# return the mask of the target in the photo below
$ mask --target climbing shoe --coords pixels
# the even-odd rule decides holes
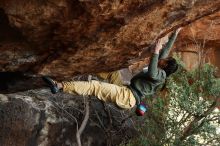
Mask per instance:
[[[49,77],[46,76],[42,77],[42,78],[45,83],[47,83],[48,87],[49,86],[52,93],[55,94],[59,92],[59,89],[58,89],[56,81],[53,80]]]

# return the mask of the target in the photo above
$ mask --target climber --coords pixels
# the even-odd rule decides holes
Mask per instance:
[[[180,28],[173,33],[171,35],[170,39],[166,36],[160,39],[156,44],[149,66],[147,70],[146,69],[134,76],[131,80],[131,84],[125,86],[121,81],[119,72],[117,71],[109,73],[101,73],[97,75],[103,79],[108,80],[109,83],[99,81],[95,80],[87,81],[78,81],[62,82],[58,82],[53,80],[49,77],[43,77],[43,80],[47,83],[50,88],[52,93],[54,94],[60,91],[66,92],[67,93],[86,96],[87,95],[92,95],[105,102],[112,102],[121,108],[126,109],[130,109],[136,105],[137,105],[136,114],[141,117],[147,109],[146,105],[142,102],[144,97],[154,94],[156,90],[164,84],[166,77],[173,73],[177,70],[178,66],[175,59],[171,57],[167,58],[170,50],[180,30]]]

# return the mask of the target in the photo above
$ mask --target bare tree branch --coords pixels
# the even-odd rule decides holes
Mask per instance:
[[[212,104],[207,111],[205,111],[203,115],[193,118],[195,119],[190,123],[189,124],[186,128],[185,128],[183,133],[181,137],[180,136],[180,141],[182,141],[187,138],[191,133],[192,135],[194,125],[203,118],[207,116],[209,114],[216,108],[217,102],[217,97],[216,99]]]
[[[85,116],[82,123],[80,127],[77,131],[76,136],[78,146],[82,146],[80,137],[86,126],[89,118],[89,102],[87,99],[85,105],[86,103],[86,108],[85,106],[86,110]]]

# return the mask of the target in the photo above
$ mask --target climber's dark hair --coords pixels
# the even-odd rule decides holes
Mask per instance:
[[[166,75],[167,77],[173,73],[177,71],[178,67],[178,66],[177,62],[174,58],[170,57],[167,59],[167,63],[166,67],[163,68],[163,69],[166,73]]]

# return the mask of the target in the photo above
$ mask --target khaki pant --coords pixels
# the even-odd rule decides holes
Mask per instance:
[[[121,75],[119,71],[115,71],[113,72],[109,72],[105,73],[107,72],[99,73],[98,72],[97,76],[103,79],[108,81],[109,83],[114,84],[119,86],[123,86],[123,83]]]
[[[109,83],[102,82],[94,80],[90,81],[78,81],[66,82],[62,82],[63,86],[63,91],[68,93],[86,96],[88,95],[92,95],[97,97],[99,99],[106,102],[111,102],[115,103],[120,107],[125,109],[129,109],[133,107],[135,105],[136,101],[131,91],[128,87],[122,85],[122,83],[120,80],[120,73],[118,72],[113,72],[109,73],[99,73],[98,76],[104,79],[109,81]]]

